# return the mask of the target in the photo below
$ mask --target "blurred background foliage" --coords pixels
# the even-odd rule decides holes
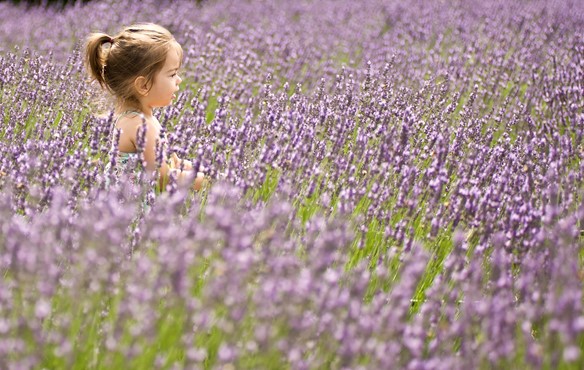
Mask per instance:
[[[29,7],[46,7],[50,6],[52,7],[63,8],[69,5],[85,4],[90,2],[93,0],[25,0],[23,1],[19,0],[11,0],[7,2],[14,4],[21,4],[25,5]],[[192,0],[198,4],[201,4],[207,0]],[[4,0],[0,2],[6,2]]]

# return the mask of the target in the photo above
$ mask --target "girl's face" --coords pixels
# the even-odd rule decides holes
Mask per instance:
[[[161,107],[169,105],[176,96],[175,94],[179,89],[179,85],[182,80],[177,73],[181,63],[179,51],[172,47],[168,52],[165,63],[162,69],[155,75],[152,86],[146,97],[146,104],[151,107]]]

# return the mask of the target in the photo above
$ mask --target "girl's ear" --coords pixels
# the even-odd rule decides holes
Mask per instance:
[[[134,81],[134,86],[139,95],[146,96],[147,96],[150,89],[148,85],[148,83],[145,77],[143,76],[138,76]]]

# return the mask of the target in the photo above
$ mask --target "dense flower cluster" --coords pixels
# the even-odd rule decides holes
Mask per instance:
[[[580,368],[584,363],[583,254],[584,212],[584,6],[572,1],[421,1],[406,5],[398,1],[143,1],[94,1],[61,9],[0,4],[0,369],[53,368],[311,368],[366,369]],[[134,21],[151,21],[169,28],[184,48],[184,85],[174,105],[156,112],[169,137],[169,148],[207,172],[212,184],[196,194],[173,183],[160,195],[144,180],[141,189],[119,179],[109,169],[116,156],[113,113],[87,78],[80,55],[83,37],[96,30],[112,32]]]

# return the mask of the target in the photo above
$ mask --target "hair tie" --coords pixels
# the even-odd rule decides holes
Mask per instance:
[[[102,44],[103,45],[109,44],[113,45],[114,43],[114,38],[113,38],[109,36],[108,35],[106,39],[103,39]]]

